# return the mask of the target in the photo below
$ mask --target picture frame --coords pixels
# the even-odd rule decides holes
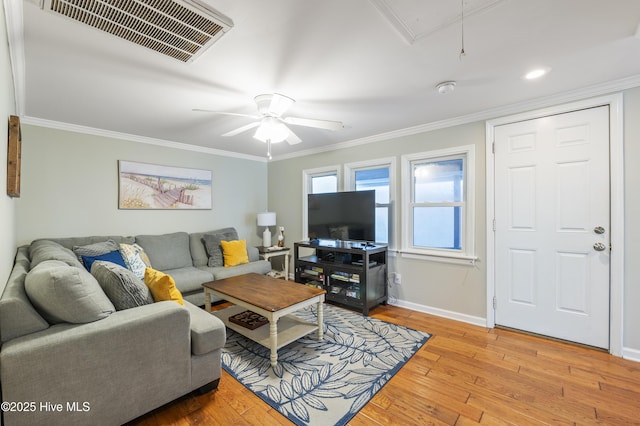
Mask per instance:
[[[20,120],[18,116],[12,115],[9,118],[8,128],[7,161],[7,195],[11,197],[20,197],[21,173],[21,133]]]
[[[212,171],[208,170],[151,164],[122,160],[118,160],[118,167],[119,184],[118,189],[118,208],[124,210],[147,210],[151,209],[170,210],[201,210],[212,209]]]

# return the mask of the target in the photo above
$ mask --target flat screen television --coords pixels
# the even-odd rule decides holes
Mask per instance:
[[[313,194],[308,194],[308,239],[375,242],[375,190],[367,191],[359,191]]]

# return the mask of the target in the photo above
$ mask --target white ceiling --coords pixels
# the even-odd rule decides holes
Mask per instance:
[[[640,0],[464,0],[464,57],[459,57],[462,43],[461,0],[202,0],[233,20],[234,27],[192,63],[184,63],[43,10],[31,1],[23,2],[23,26],[9,22],[19,32],[10,38],[18,89],[18,109],[24,120],[52,125],[71,125],[130,135],[134,138],[175,142],[265,158],[265,144],[252,138],[252,131],[224,139],[220,135],[252,121],[248,118],[192,112],[196,108],[251,114],[256,113],[253,97],[262,93],[281,92],[297,101],[285,115],[343,121],[345,128],[337,132],[290,126],[304,142],[290,147],[286,142],[273,146],[274,160],[323,149],[336,144],[373,140],[383,134],[455,118],[535,104],[539,100],[616,82],[613,87],[640,85]],[[533,67],[552,68],[548,75],[537,81],[525,81],[522,76]],[[458,81],[454,92],[442,96],[434,87],[445,80]]]

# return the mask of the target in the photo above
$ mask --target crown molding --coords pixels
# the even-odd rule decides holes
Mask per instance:
[[[299,151],[275,157],[268,161],[273,162],[302,157],[384,141],[480,121],[484,121],[533,110],[617,92],[640,86],[640,74],[629,77],[561,93],[556,95],[538,98],[528,101],[490,109],[475,113],[388,132],[322,147]],[[261,162],[267,162],[267,158],[177,142],[145,137],[100,129],[25,116],[21,117],[22,123],[44,127],[118,139],[172,148]]]
[[[313,155],[336,150],[349,148],[371,143],[379,142],[432,131],[479,121],[484,121],[533,110],[586,99],[622,91],[640,86],[640,74],[629,77],[577,89],[550,96],[542,97],[527,101],[490,109],[475,113],[388,132],[318,148],[314,148],[274,157],[271,161],[272,162]]]
[[[25,124],[48,128],[116,139],[165,147],[170,148],[203,153],[214,155],[243,159],[261,162],[267,162],[267,158],[250,155],[199,146],[190,144],[146,137],[78,125],[48,120],[27,116],[21,118],[21,122]]]

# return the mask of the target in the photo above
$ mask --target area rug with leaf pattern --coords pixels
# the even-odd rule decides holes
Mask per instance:
[[[222,354],[223,368],[245,386],[294,423],[300,425],[344,425],[372,398],[429,339],[429,334],[368,317],[332,305],[324,304],[324,339],[318,340],[315,332],[278,350],[278,365],[273,369],[270,364],[270,350],[228,329],[227,342]],[[311,322],[317,322],[316,304],[295,313],[298,317]]]

